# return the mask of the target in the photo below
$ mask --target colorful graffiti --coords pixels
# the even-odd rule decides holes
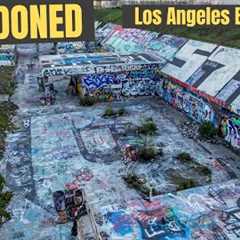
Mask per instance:
[[[123,28],[119,25],[114,24],[110,23],[108,23],[103,26],[104,27],[99,27],[96,32],[97,38],[100,38],[101,40],[101,44],[103,44],[117,31],[121,31],[122,29]]]
[[[239,181],[232,180],[221,185],[207,186],[188,190],[174,194],[167,194],[156,197],[150,202],[135,199],[117,206],[108,206],[100,209],[99,212],[103,219],[97,223],[100,230],[105,232],[112,239],[136,239],[140,240],[144,239],[155,240],[161,239],[170,240],[195,240],[200,239],[208,240],[219,239],[223,240],[238,239],[240,236],[240,220],[239,216],[240,210],[240,201],[239,197],[240,189]]]
[[[155,77],[156,73],[156,69],[148,69],[148,68],[141,71],[132,71],[119,74],[103,74],[87,75],[82,78],[82,83],[86,93],[96,93],[96,90],[100,91],[101,90],[107,90],[117,96],[121,94],[124,96],[145,96],[154,95],[157,87],[158,81]],[[118,94],[114,94],[116,91]]]
[[[127,53],[136,52],[147,53],[169,61],[165,66],[162,65],[162,72],[169,76],[169,77],[177,80],[182,83],[203,93],[207,98],[212,97],[223,103],[232,111],[238,114],[240,113],[240,88],[239,84],[240,74],[239,62],[240,50],[209,43],[181,38],[169,35],[158,35],[154,32],[149,32],[137,29],[125,29],[118,25],[118,30],[113,31],[111,35],[103,43],[103,47],[110,49],[118,53]],[[113,29],[111,25],[105,25],[102,29]],[[96,30],[101,32],[101,28]]]
[[[11,66],[15,65],[15,55],[11,53],[1,53],[0,56],[0,66]]]
[[[104,47],[110,49],[111,49],[118,53],[125,54],[137,53],[141,52],[145,52],[145,48],[148,43],[149,43],[159,35],[158,33],[146,31],[138,29],[125,29],[123,30],[122,28],[117,31],[113,32],[111,36],[105,41],[103,43]]]
[[[189,239],[189,232],[187,226],[182,223],[177,217],[174,212],[174,210],[165,206],[161,206],[157,201],[152,203],[148,204],[147,208],[143,209],[138,209],[136,213],[136,219],[138,223],[141,230],[141,239],[157,240],[158,239]],[[151,205],[155,206],[152,209]]]
[[[196,121],[200,122],[208,121],[212,122],[215,126],[217,126],[217,122],[216,115],[210,104],[209,104],[202,99],[176,84],[175,84],[168,80],[164,78],[163,80],[162,78],[162,83],[160,89],[157,90],[157,94],[159,95],[166,101],[178,109],[182,111],[188,115],[188,116]]]
[[[240,119],[237,117],[227,118],[229,117],[224,117],[221,123],[221,127],[222,133],[226,141],[232,145],[233,147],[240,148]]]
[[[91,64],[75,66],[53,67],[48,68],[48,67],[43,69],[42,72],[42,76],[47,77],[64,76],[68,76],[84,74],[98,74],[113,73],[129,71],[139,71],[143,69],[158,69],[163,64],[148,64],[140,63],[130,64],[132,63],[127,64],[123,63],[125,64],[115,64],[101,65],[99,66]]]
[[[122,73],[123,74],[110,74],[92,75],[86,75],[81,79],[83,85],[86,90],[86,92],[90,93],[92,92],[110,85],[121,85],[122,83],[122,81],[124,81],[126,77],[126,74]]]
[[[61,54],[67,54],[77,52],[79,50],[84,48],[84,43],[82,42],[62,42],[57,44],[57,52]]]
[[[189,237],[190,233],[188,228],[185,224],[180,221],[174,212],[174,210],[166,206],[161,205],[159,201],[154,201],[150,203],[146,202],[141,202],[135,199],[134,202],[129,202],[126,209],[121,208],[121,206],[117,207],[110,207],[101,209],[102,213],[106,212],[103,216],[104,220],[101,225],[101,229],[102,227],[108,235],[111,235],[111,239],[133,239],[156,240],[161,239],[165,240],[172,239],[177,239],[181,240],[190,239]]]
[[[155,91],[157,87],[157,83],[159,82],[149,79],[144,79],[144,78],[142,79],[130,80],[123,83],[122,94],[124,96],[130,97],[131,96],[148,96],[155,95]]]
[[[124,82],[123,81],[122,94],[124,96],[148,96],[155,95],[156,88],[157,88],[158,80],[159,79],[155,78],[156,72],[156,71],[152,69],[146,69],[142,71],[135,71],[129,72]]]
[[[175,37],[176,36],[166,35],[162,35],[162,36],[149,42],[147,46],[144,46],[148,48],[147,52],[148,51],[150,51],[150,52],[155,54],[168,60],[173,60],[173,58],[178,50],[186,43],[187,39]]]

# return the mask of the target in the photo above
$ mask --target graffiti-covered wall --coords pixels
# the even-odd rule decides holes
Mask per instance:
[[[176,84],[169,80],[165,77],[161,77],[157,75],[156,69],[147,68],[140,71],[136,71],[124,72],[120,74],[94,74],[86,75],[81,79],[83,86],[86,90],[85,92],[89,93],[93,93],[97,90],[105,88],[112,89],[114,92],[114,89],[120,90],[121,95],[126,97],[137,96],[146,96],[157,95],[163,98],[167,102],[171,104],[171,105],[187,114],[188,116],[198,122],[210,121],[217,127],[217,117],[211,105],[207,102],[198,96],[192,93],[186,89]]]
[[[15,55],[12,53],[0,53],[0,66],[14,66],[15,64]]]
[[[120,26],[106,25],[97,29],[98,34],[105,36],[105,40],[102,43],[104,47],[118,53],[144,53],[148,53],[166,60],[167,64],[163,67],[162,71],[163,73],[203,92],[209,96],[223,102],[235,113],[239,115],[240,113],[240,49],[236,49],[205,42],[199,41],[168,35],[136,29],[125,29]],[[112,32],[111,34],[103,35],[107,30]]]
[[[158,77],[160,78],[159,88],[155,91],[157,91],[157,95],[161,96],[165,101],[171,104],[171,105],[187,114],[189,117],[200,123],[205,121],[209,121],[212,122],[217,128],[217,115],[210,104],[198,96],[192,93],[186,89],[171,81],[166,78],[162,77]]]
[[[105,89],[109,90],[113,92],[115,91],[120,92],[121,95],[126,97],[135,96],[145,96],[154,95],[157,87],[158,79],[155,78],[157,68],[150,68],[146,67],[140,71],[133,71],[117,73],[99,74],[89,74],[82,77],[81,82],[84,88],[85,92],[91,94],[99,91],[100,90]]]
[[[231,145],[236,148],[240,148],[240,118],[238,117],[227,117],[227,116],[222,119],[221,126],[222,133],[226,141]]]
[[[156,74],[156,70],[152,69],[144,69],[144,71],[134,71],[127,73],[127,77],[123,83],[122,91],[122,95],[127,97],[134,96],[148,96],[155,95],[156,86],[158,82],[155,76]]]
[[[81,80],[81,82],[84,88],[85,92],[91,94],[97,91],[102,90],[107,88],[114,89],[118,86],[119,86],[121,90],[122,86],[122,82],[126,79],[126,73],[114,74],[116,73],[110,74],[93,74],[85,75]]]
[[[230,113],[236,114],[238,117],[240,113],[240,50],[210,43],[177,37],[176,36],[157,33],[136,29],[125,29],[118,25],[104,25],[106,26],[97,28],[97,33],[101,35],[105,36],[102,42],[103,47],[118,53],[137,53],[147,53],[165,60],[166,64],[161,68],[161,72],[165,74],[170,80],[175,79],[175,82],[169,81],[159,81],[155,79],[144,78],[128,81],[123,84],[123,94],[127,96],[143,95],[152,92],[156,87],[156,93],[169,103],[185,113],[190,117],[199,122],[206,121],[211,121],[215,126],[219,126],[219,122],[217,118],[221,119],[224,114],[223,112],[215,113],[212,106],[217,105],[221,109],[227,110],[230,117],[224,118],[224,129],[223,133],[225,140],[235,147],[240,148],[239,139],[239,121],[232,117]]]

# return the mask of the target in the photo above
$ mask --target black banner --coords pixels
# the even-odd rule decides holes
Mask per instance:
[[[200,28],[225,28],[231,26],[240,26],[240,6],[232,5],[173,5],[163,4],[161,5],[155,4],[153,5],[127,5],[123,6],[123,27],[128,28],[143,28],[141,29],[160,31],[167,28],[188,28],[190,29],[195,27]]]
[[[94,23],[93,0],[74,0],[70,1],[58,0],[29,0],[27,1],[19,0],[17,1],[0,1],[0,44],[19,43],[45,42],[76,41],[80,41],[85,40],[90,41],[94,40]]]

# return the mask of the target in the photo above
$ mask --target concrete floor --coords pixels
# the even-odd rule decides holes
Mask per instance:
[[[121,228],[120,232],[116,230],[117,223],[106,214],[111,213],[121,212],[123,219],[131,221],[134,214],[133,203],[143,210],[143,200],[140,194],[126,185],[121,176],[126,170],[122,160],[121,150],[126,143],[132,143],[140,141],[138,137],[130,134],[122,135],[129,125],[136,126],[140,125],[143,119],[152,117],[158,126],[158,133],[150,140],[155,144],[162,147],[165,156],[147,164],[137,164],[131,169],[138,175],[142,175],[163,194],[175,191],[175,186],[168,180],[168,169],[174,169],[194,178],[199,179],[195,172],[189,173],[189,171],[176,161],[175,156],[182,151],[189,152],[198,162],[212,170],[212,186],[219,190],[223,182],[224,189],[232,188],[231,199],[224,195],[229,210],[231,205],[239,209],[237,202],[240,192],[239,182],[233,179],[240,175],[240,171],[236,166],[240,158],[230,150],[221,145],[215,145],[194,140],[184,136],[182,126],[188,119],[178,112],[158,99],[152,98],[141,98],[112,103],[113,108],[123,107],[128,111],[125,116],[113,119],[108,119],[101,117],[108,104],[98,104],[89,108],[80,107],[77,98],[67,96],[65,92],[67,81],[61,81],[56,85],[58,92],[56,105],[46,107],[40,106],[36,79],[37,67],[29,71],[24,67],[30,56],[23,56],[18,67],[18,87],[12,99],[19,105],[18,115],[15,119],[16,124],[19,128],[17,132],[9,135],[7,139],[7,147],[5,157],[5,174],[9,188],[14,191],[14,198],[10,206],[13,216],[12,220],[3,226],[0,230],[0,235],[7,239],[28,240],[32,239],[43,240],[59,240],[70,239],[71,223],[66,225],[55,225],[56,212],[53,207],[52,192],[62,190],[67,183],[74,182],[85,188],[89,202],[98,216],[105,223],[99,224],[99,229],[109,235],[111,239],[191,239],[189,229],[194,229],[193,226],[182,226],[180,222],[176,227],[183,229],[180,235],[173,234],[161,235],[154,233],[152,237],[141,235],[135,223]],[[209,192],[209,186],[181,194],[186,205],[186,198],[194,192],[203,197]],[[169,200],[168,195],[156,198],[156,204],[171,202],[171,208],[178,203],[179,199],[174,202],[174,197]],[[230,238],[204,238],[204,234],[199,233],[201,238],[194,237],[194,239],[237,239],[232,232],[226,235]],[[195,216],[203,214],[200,207],[194,207]],[[210,200],[206,199],[201,201],[202,207]],[[207,211],[209,217],[213,212]],[[180,216],[181,223],[184,217]],[[175,217],[174,222],[179,222]],[[203,179],[201,183],[206,184]]]

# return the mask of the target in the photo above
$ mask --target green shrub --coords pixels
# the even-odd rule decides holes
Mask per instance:
[[[12,77],[13,73],[14,73],[15,67],[5,66],[3,67],[5,68],[1,68],[0,71],[1,80],[0,81],[0,94],[2,94],[13,95],[16,85],[16,84]]]
[[[115,116],[115,113],[113,109],[111,108],[113,107],[108,107],[105,111],[103,115],[103,116],[107,117],[110,117]]]
[[[181,161],[181,162],[186,164],[192,169],[196,172],[196,174],[205,176],[206,178],[207,176],[210,181],[211,179],[211,170],[207,167],[199,163],[193,159],[189,153],[183,152],[177,155],[177,159]]]
[[[201,165],[202,166],[198,166],[198,170],[200,174],[211,177],[211,171],[208,167]]]
[[[167,170],[168,177],[169,177],[171,182],[175,185],[176,185],[176,190],[179,191],[199,186],[199,182],[191,178],[183,176],[181,174],[178,169],[171,168]]]
[[[177,191],[181,191],[187,189],[196,187],[198,184],[192,179],[186,179],[182,178],[182,180],[178,182]]]
[[[11,219],[11,218],[10,214],[6,211],[6,209],[12,197],[12,193],[10,192],[3,192],[3,189],[5,185],[5,181],[3,177],[0,174],[0,226],[7,221]]]
[[[140,134],[147,135],[154,135],[158,129],[156,125],[153,121],[152,119],[149,119],[145,121],[142,125],[143,126],[138,127],[138,131]]]
[[[103,115],[103,117],[116,117],[121,116],[125,114],[125,109],[123,108],[118,109],[120,110],[115,110],[111,107],[108,107],[105,111]]]
[[[193,159],[190,154],[186,152],[183,152],[177,155],[177,159],[183,162],[192,162],[193,160]]]
[[[146,179],[141,178],[136,175],[132,174],[130,174],[128,175],[123,177],[124,181],[127,183],[130,188],[133,188],[138,191],[148,196],[149,196],[151,190],[146,181]],[[155,196],[161,194],[154,188],[152,188],[152,195]]]
[[[80,105],[85,106],[93,106],[97,101],[96,97],[92,96],[81,96],[80,99]]]
[[[0,161],[3,156],[4,151],[5,147],[5,142],[6,132],[15,130],[16,128],[13,122],[12,121],[12,117],[14,116],[17,109],[17,106],[12,103],[6,102],[2,103],[0,103]]]
[[[140,161],[145,162],[155,159],[156,157],[160,152],[154,147],[146,146],[147,147],[143,147],[138,150],[138,154],[139,158]]]
[[[120,108],[118,111],[118,115],[121,116],[123,116],[125,113],[126,112],[124,108]]]
[[[211,122],[205,122],[203,123],[202,123],[199,129],[199,133],[202,138],[210,139],[214,138],[217,134],[217,130],[213,125]]]

